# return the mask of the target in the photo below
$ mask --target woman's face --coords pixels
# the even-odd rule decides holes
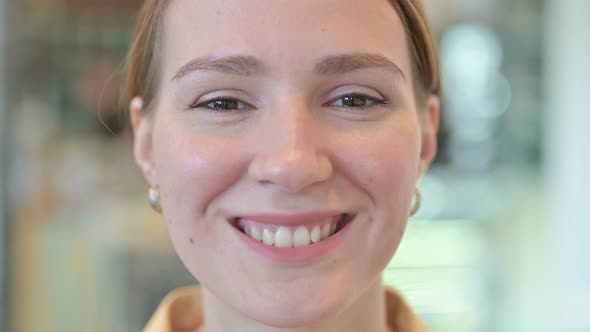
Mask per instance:
[[[274,326],[297,326],[343,310],[377,281],[396,250],[405,228],[416,183],[434,156],[438,109],[434,98],[420,111],[413,95],[411,62],[401,21],[388,0],[319,0],[279,1],[201,0],[171,2],[165,17],[159,98],[149,116],[141,117],[137,109],[132,110],[135,133],[135,156],[151,185],[159,186],[164,214],[173,245],[186,267],[216,297],[249,317]],[[332,223],[341,221],[337,234],[324,239]],[[256,241],[260,234],[268,243],[274,234],[273,247]],[[303,246],[290,249],[294,241]]]

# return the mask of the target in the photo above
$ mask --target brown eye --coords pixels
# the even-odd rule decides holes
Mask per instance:
[[[238,108],[238,100],[225,99],[223,100],[216,100],[206,105],[210,108],[217,110],[233,110]]]
[[[236,99],[232,98],[217,98],[202,102],[198,102],[190,106],[191,109],[204,108],[208,110],[220,112],[226,112],[236,110],[246,110],[252,107]]]
[[[352,109],[362,109],[367,108],[372,106],[386,103],[386,101],[368,96],[364,95],[347,95],[337,99],[329,104],[332,106],[342,107]]]
[[[349,107],[361,107],[366,106],[366,105],[368,101],[366,97],[360,96],[347,96],[343,98],[343,105]]]

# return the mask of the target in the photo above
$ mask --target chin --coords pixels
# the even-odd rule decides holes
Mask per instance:
[[[346,306],[346,294],[340,293],[346,290],[345,286],[339,289],[332,287],[332,288],[314,292],[295,292],[295,297],[288,293],[279,292],[268,299],[267,297],[263,304],[258,301],[254,301],[245,305],[245,309],[243,313],[262,324],[278,328],[298,328],[320,324],[323,321],[339,314]]]
[[[326,297],[324,300],[318,303],[315,299],[296,304],[292,303],[280,301],[265,306],[255,307],[249,307],[245,313],[246,315],[264,325],[279,328],[299,328],[321,324],[322,320],[326,320],[327,318],[335,315],[340,311],[342,304],[334,299],[331,300]]]

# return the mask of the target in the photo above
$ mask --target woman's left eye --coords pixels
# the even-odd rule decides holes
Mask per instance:
[[[365,95],[359,94],[352,94],[350,95],[346,95],[339,98],[331,102],[327,103],[330,106],[342,107],[352,109],[362,109],[370,107],[376,105],[386,104],[388,102],[385,100],[376,98]]]

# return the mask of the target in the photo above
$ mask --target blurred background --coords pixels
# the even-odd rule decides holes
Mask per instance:
[[[434,332],[590,331],[590,111],[587,105],[590,71],[590,0],[427,0],[427,7],[438,39],[444,75],[443,125],[440,136],[440,155],[421,185],[424,206],[410,224],[401,247],[385,273],[385,282],[399,289],[413,304]],[[130,134],[117,103],[121,69],[140,0],[0,0],[0,298],[0,331],[30,332],[45,331],[139,331],[166,292],[178,286],[196,283],[172,251],[163,222],[146,204],[146,185],[132,159]]]

